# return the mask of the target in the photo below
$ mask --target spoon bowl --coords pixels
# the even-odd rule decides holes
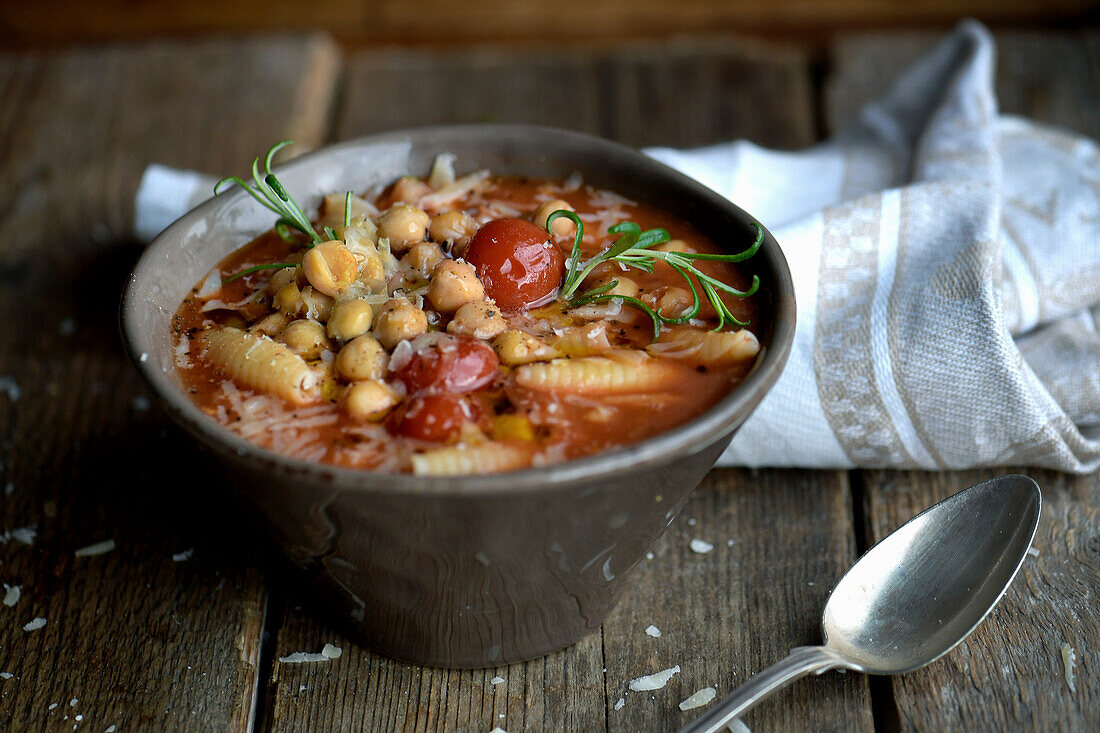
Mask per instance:
[[[875,675],[891,675],[912,671],[939,658],[963,640],[994,607],[1017,572],[1031,544],[1040,513],[1041,497],[1037,483],[1028,477],[1016,475],[993,479],[962,491],[919,514],[865,553],[834,588],[825,607],[822,621],[827,647],[842,655],[849,668]]]
[[[1036,481],[1026,476],[1012,475],[989,480],[960,492],[922,512],[866,552],[832,590],[823,614],[824,646],[795,648],[787,658],[760,672],[680,733],[715,733],[760,700],[794,680],[811,672],[820,674],[831,669],[849,669],[877,675],[891,675],[913,671],[941,657],[963,640],[988,614],[1004,594],[1025,559],[1039,522],[1042,495]]]

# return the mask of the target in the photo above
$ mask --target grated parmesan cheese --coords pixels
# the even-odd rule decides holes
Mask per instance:
[[[1064,678],[1071,692],[1076,692],[1075,677],[1076,656],[1075,651],[1068,643],[1063,642],[1061,646],[1061,654],[1064,670]]]
[[[22,394],[21,389],[13,376],[5,375],[0,378],[0,392],[6,392],[11,402],[17,402],[20,398]]]
[[[496,685],[504,683],[505,679],[499,676],[494,676],[490,681],[491,685]]]
[[[17,541],[27,545],[33,545],[37,534],[36,525],[29,525],[25,527],[18,528],[0,533],[0,543],[6,543],[11,540]]]
[[[9,607],[14,607],[20,599],[21,595],[21,586],[11,586],[4,584],[5,592],[2,601],[3,605]]]
[[[650,636],[656,638],[661,636],[661,632],[655,625],[650,625],[645,629],[645,633]]]
[[[106,540],[91,544],[76,550],[73,556],[82,557],[95,556],[107,553],[113,551],[116,547],[116,542],[112,539]]]
[[[336,646],[327,642],[323,648],[321,654],[328,659],[338,659],[342,654],[342,648]]]
[[[625,703],[625,698],[620,697],[614,706],[615,711],[620,710],[624,707]]]
[[[678,704],[681,711],[688,711],[708,704],[713,701],[716,696],[716,691],[714,687],[705,687],[696,692],[683,701]]]
[[[713,550],[713,545],[700,539],[692,539],[689,545],[691,550],[699,554],[707,554]]]
[[[290,664],[300,663],[319,662],[329,661],[329,658],[319,653],[296,652],[284,657],[279,657],[278,661],[281,663]]]
[[[10,679],[14,677],[14,674],[9,672],[0,672],[0,678],[6,680]]]
[[[23,626],[23,630],[27,632],[39,630],[47,624],[47,619],[41,617],[37,617]]]
[[[673,676],[681,671],[679,665],[661,671],[654,674],[633,679],[629,681],[628,686],[632,691],[651,691],[663,688]]]
[[[1029,547],[1027,552],[1029,556],[1030,555],[1034,557],[1038,557],[1040,555],[1040,551],[1034,547]]]
[[[182,552],[173,554],[171,559],[175,562],[184,562],[191,559],[194,553],[194,548],[189,548]]]

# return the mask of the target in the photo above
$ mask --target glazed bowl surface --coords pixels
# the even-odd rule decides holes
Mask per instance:
[[[330,617],[357,641],[380,653],[416,663],[447,667],[484,667],[536,657],[571,644],[600,625],[617,600],[630,571],[671,522],[692,491],[778,377],[794,338],[795,308],[790,272],[781,250],[767,229],[761,249],[747,264],[761,279],[762,353],[746,380],[701,417],[643,442],[567,463],[495,475],[424,477],[354,470],[289,458],[250,444],[203,414],[189,399],[174,366],[170,321],[186,294],[224,257],[273,225],[272,214],[238,189],[198,206],[161,233],[142,255],[126,287],[121,310],[123,338],[137,368],[165,410],[234,473],[239,491],[258,511],[276,542],[324,596]],[[486,168],[496,174],[563,179],[578,170],[585,182],[677,214],[720,245],[740,249],[755,236],[754,218],[711,190],[635,150],[581,133],[523,125],[464,125],[401,131],[348,141],[299,157],[275,169],[281,181],[307,210],[314,210],[322,195],[336,191],[362,191],[405,175],[426,175],[437,153],[454,153],[459,171]]]

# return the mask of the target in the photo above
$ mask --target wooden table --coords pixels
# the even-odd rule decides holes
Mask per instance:
[[[0,698],[0,730],[240,730],[254,726],[282,730],[673,730],[700,712],[681,713],[676,704],[706,685],[725,693],[796,645],[817,643],[819,612],[832,585],[865,547],[918,511],[957,489],[1005,470],[952,473],[715,470],[699,488],[600,632],[559,653],[526,663],[478,671],[448,671],[392,662],[343,639],[318,620],[308,591],[283,582],[262,538],[237,512],[207,512],[231,486],[154,409],[120,347],[115,316],[122,283],[142,248],[130,235],[133,193],[144,166],[153,161],[214,172],[234,171],[273,141],[289,136],[305,146],[408,125],[487,120],[534,122],[582,129],[634,145],[695,146],[744,136],[767,146],[799,148],[826,135],[933,39],[931,35],[840,37],[823,55],[725,37],[598,48],[341,51],[323,36],[298,36],[170,42],[71,50],[49,55],[0,55],[0,536],[0,581],[22,590],[13,608],[0,604]],[[1100,730],[1100,478],[1031,471],[1043,486],[1046,504],[1036,549],[1002,604],[970,639],[934,666],[897,679],[835,674],[799,682],[745,716],[753,730]],[[1003,107],[1100,137],[1100,32],[1001,33],[998,89]],[[683,671],[659,692],[627,694],[627,680],[678,664]],[[331,641],[344,655],[328,663],[284,664],[277,659],[296,651],[316,652]],[[1079,658],[1076,693],[1066,687],[1059,648],[1065,642]],[[116,543],[109,553],[76,557],[74,550],[106,540]],[[706,556],[687,549],[696,536],[716,545]],[[23,625],[40,616],[47,625],[27,632]]]

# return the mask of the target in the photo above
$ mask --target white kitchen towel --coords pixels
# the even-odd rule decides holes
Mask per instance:
[[[1091,140],[1015,118],[999,116],[993,88],[995,45],[986,28],[967,21],[897,79],[883,97],[867,105],[836,139],[798,153],[772,152],[742,141],[694,151],[653,150],[649,153],[705,183],[756,215],[774,233],[790,264],[796,286],[798,325],[790,361],[783,375],[721,459],[721,464],[760,466],[945,468],[1024,464],[1078,472],[1094,471],[1100,464],[1100,153]]]
[[[775,235],[791,265],[798,305],[798,325],[789,364],[773,390],[741,429],[720,464],[752,466],[946,468],[1028,464],[1084,473],[1100,466],[1100,151],[1091,140],[1015,118],[999,116],[993,89],[995,43],[981,24],[967,22],[899,77],[884,97],[865,106],[844,132],[826,143],[795,153],[769,151],[742,141],[691,151],[655,149],[646,152],[700,180],[758,217]],[[147,239],[208,195],[210,179],[151,165],[137,195],[135,229]]]

